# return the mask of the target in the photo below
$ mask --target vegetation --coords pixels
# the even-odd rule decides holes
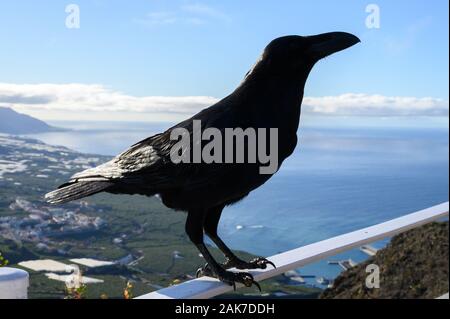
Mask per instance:
[[[4,267],[8,265],[9,261],[3,257],[1,251],[0,254],[0,267]]]
[[[345,299],[351,298],[356,299],[434,299],[448,292],[449,288],[449,222],[429,224],[394,237],[388,247],[378,252],[376,256],[361,264],[341,274],[335,281],[334,287],[323,292],[321,298],[328,299],[332,298]],[[365,282],[368,275],[365,268],[371,264],[378,265],[380,270],[380,289],[370,289],[366,287]]]
[[[65,299],[85,299],[86,297],[87,285],[83,284],[76,288],[66,288],[66,295]]]
[[[131,282],[127,282],[127,284],[125,288],[123,293],[124,299],[131,299],[133,298],[133,294],[132,292],[133,286]]]

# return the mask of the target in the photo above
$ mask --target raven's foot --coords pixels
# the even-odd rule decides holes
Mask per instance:
[[[266,258],[259,257],[247,262],[243,261],[237,258],[233,259],[227,259],[227,261],[223,264],[224,268],[228,269],[229,268],[234,268],[242,270],[245,269],[266,269],[268,264],[269,265],[270,265],[274,268],[276,268],[275,264],[272,262],[266,259]]]
[[[221,281],[232,286],[236,291],[236,283],[240,283],[247,287],[254,285],[261,291],[261,287],[254,279],[253,275],[249,273],[241,272],[235,272],[227,271],[221,268],[215,273],[209,265],[208,263],[202,267],[198,269],[196,274],[197,278],[202,276],[206,276],[218,278]]]
[[[237,258],[227,259],[221,266],[225,269],[235,268],[240,270],[249,269],[266,269],[268,264],[274,268],[276,268],[275,264],[265,258],[259,257],[252,260],[248,262],[243,261],[236,257]],[[207,262],[205,265],[197,270],[196,275],[197,278],[204,276],[214,277],[215,275],[212,269]]]

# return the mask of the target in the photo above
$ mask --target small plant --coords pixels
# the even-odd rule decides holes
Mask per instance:
[[[70,271],[72,272],[67,278],[65,282],[66,286],[66,294],[65,299],[85,299],[87,291],[87,285],[83,284],[83,280],[81,271],[77,265],[70,265],[66,271]]]
[[[132,299],[133,297],[132,290],[133,286],[131,282],[129,281],[128,281],[125,288],[124,289],[123,293],[124,299]]]
[[[0,267],[4,267],[8,265],[9,263],[9,261],[3,257],[1,251],[0,253]]]
[[[64,299],[85,299],[86,297],[87,289],[87,285],[83,284],[80,287],[76,288],[67,288],[66,286],[66,295]]]

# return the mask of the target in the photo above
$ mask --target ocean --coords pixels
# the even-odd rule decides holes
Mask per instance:
[[[268,256],[372,225],[447,201],[449,192],[449,137],[447,128],[422,128],[404,127],[400,128],[352,127],[306,126],[299,130],[299,144],[294,154],[286,161],[281,169],[271,180],[248,196],[245,200],[225,209],[222,217],[219,231],[223,238],[232,248],[246,251],[263,256]],[[171,123],[64,122],[57,121],[50,124],[71,129],[67,131],[29,135],[50,144],[63,145],[81,152],[108,155],[115,155],[136,142],[169,127]],[[359,263],[368,257],[358,249],[306,266],[297,271],[302,275],[334,279],[341,271],[340,267],[328,264],[329,260],[351,259]],[[313,278],[307,278],[307,284],[322,286]],[[386,244],[385,240],[373,245],[379,248]]]

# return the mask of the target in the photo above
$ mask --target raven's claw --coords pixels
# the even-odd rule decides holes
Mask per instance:
[[[260,258],[256,258],[250,261],[249,264],[254,266],[256,268],[250,268],[248,269],[253,269],[257,268],[260,269],[266,269],[267,267],[267,265],[271,265],[275,270],[276,268],[276,267],[274,263],[270,261],[265,258],[259,257]]]
[[[223,273],[219,274],[218,279],[223,282],[233,286],[234,290],[236,290],[236,283],[240,283],[247,287],[252,287],[250,286],[254,285],[258,288],[260,292],[262,291],[260,285],[254,279],[253,275],[249,273],[241,272],[237,273],[228,271],[224,271]]]
[[[235,267],[234,268],[242,270],[247,269],[266,269],[268,264],[269,265],[273,266],[272,267],[276,268],[275,264],[267,259],[262,257],[259,257],[254,259],[249,262],[246,262],[239,259],[231,259],[227,260],[225,264],[222,266],[227,269],[231,268]]]
[[[241,272],[232,272],[224,270],[219,271],[216,275],[208,263],[205,264],[205,265],[197,270],[196,275],[197,278],[204,276],[214,277],[227,284],[231,285],[236,291],[236,283],[240,283],[247,287],[254,285],[258,288],[260,292],[262,291],[260,285],[254,279],[253,275],[249,273]]]
[[[214,274],[212,269],[211,268],[207,262],[203,267],[199,268],[196,272],[196,278],[202,277],[203,276],[214,277]]]

